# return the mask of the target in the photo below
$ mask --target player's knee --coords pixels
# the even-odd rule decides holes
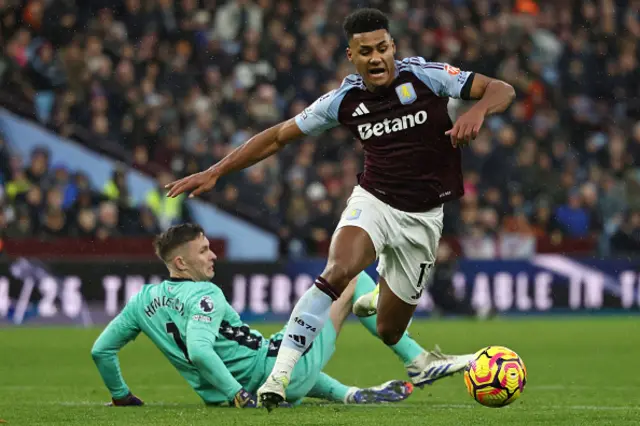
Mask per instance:
[[[403,330],[399,329],[391,324],[387,324],[382,322],[377,322],[377,332],[380,338],[386,345],[391,346],[397,344],[401,339],[403,334]]]
[[[95,343],[91,350],[91,355],[93,359],[93,360],[97,360],[103,357],[104,356],[104,352],[101,347],[96,344]]]
[[[351,280],[354,276],[353,272],[351,272],[349,267],[340,263],[334,262],[329,264],[328,264],[323,273],[322,276],[336,291],[341,292],[346,288]]]

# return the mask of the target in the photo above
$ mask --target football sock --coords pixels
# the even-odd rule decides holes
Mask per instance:
[[[412,361],[424,351],[422,347],[410,337],[406,330],[402,337],[398,343],[390,347],[397,356],[406,364]],[[361,296],[371,292],[375,289],[375,282],[368,274],[363,272],[359,275],[353,297],[353,303]],[[371,334],[379,338],[376,325],[377,315],[367,317],[362,317],[358,319]]]
[[[290,381],[291,374],[295,366],[302,355],[311,345],[316,336],[320,333],[328,317],[331,304],[338,298],[338,294],[322,277],[318,277],[313,285],[300,299],[295,306],[286,328],[283,339],[272,373],[278,377],[285,377]]]
[[[321,372],[314,386],[307,395],[308,397],[319,398],[332,401],[348,403],[351,396],[360,388],[353,387],[349,387],[341,383],[332,377],[324,373]]]

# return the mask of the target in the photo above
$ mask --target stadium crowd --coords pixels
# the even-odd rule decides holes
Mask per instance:
[[[0,225],[3,238],[29,238],[35,236],[47,239],[66,236],[103,239],[112,237],[153,235],[176,220],[188,220],[189,214],[182,199],[176,203],[177,209],[166,208],[159,200],[163,193],[159,187],[148,192],[142,205],[135,205],[130,196],[126,180],[126,171],[123,167],[115,170],[111,179],[99,190],[92,188],[87,175],[81,171],[70,170],[63,164],[50,165],[49,152],[45,149],[35,149],[23,168],[18,157],[10,155],[5,139],[0,138],[0,175],[12,177],[2,183],[2,207],[0,211]],[[171,177],[164,175],[159,178],[169,183]]]
[[[73,137],[93,146],[105,140],[115,141],[130,154],[129,166],[148,172],[152,164],[165,169],[159,179],[163,181],[208,167],[257,132],[295,114],[325,92],[335,87],[353,70],[345,58],[341,21],[355,6],[375,6],[390,14],[398,58],[417,55],[502,79],[516,87],[518,99],[506,114],[489,119],[477,140],[463,154],[466,196],[445,208],[445,234],[481,238],[501,233],[580,238],[600,235],[599,252],[640,252],[640,0],[548,1],[521,0],[377,1],[253,0],[0,0],[0,49],[6,70],[3,86],[16,88],[33,104],[40,122],[64,136]],[[363,148],[345,129],[338,128],[318,137],[310,137],[252,168],[225,178],[207,198],[278,232],[291,251],[314,254],[330,236],[362,166]],[[189,216],[182,204],[166,216],[148,199],[144,206],[131,206],[120,183],[122,170],[109,187],[89,195],[87,178],[46,162],[47,152],[35,153],[22,169],[2,150],[3,204],[14,208],[4,219],[13,235],[76,233],[147,233]],[[451,114],[456,115],[467,106],[463,101],[450,101]]]

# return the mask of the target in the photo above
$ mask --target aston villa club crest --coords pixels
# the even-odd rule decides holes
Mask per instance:
[[[417,98],[415,90],[412,83],[405,83],[396,87],[396,92],[399,98],[400,102],[404,105],[412,104]]]
[[[359,218],[362,211],[361,209],[353,209],[347,214],[346,219],[347,220],[355,220]]]

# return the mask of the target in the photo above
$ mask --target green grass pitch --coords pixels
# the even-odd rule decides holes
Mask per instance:
[[[445,352],[470,352],[491,344],[505,345],[519,353],[528,367],[529,381],[522,397],[509,407],[496,409],[482,407],[467,395],[461,374],[415,392],[409,399],[400,404],[377,406],[314,405],[314,400],[295,409],[280,409],[269,414],[262,409],[207,408],[144,336],[123,349],[120,357],[124,376],[132,390],[148,404],[144,407],[111,408],[103,406],[109,399],[90,358],[89,350],[100,329],[48,328],[22,328],[0,329],[0,417],[10,425],[262,425],[445,425],[637,425],[640,418],[640,375],[637,367],[640,356],[640,318],[582,317],[537,319],[513,318],[482,322],[459,320],[415,321],[411,327],[412,335],[427,348],[438,342]],[[326,371],[348,384],[367,386],[406,376],[403,367],[391,352],[354,321],[347,324],[338,341],[336,353]],[[261,326],[261,332],[274,332],[275,326]]]

